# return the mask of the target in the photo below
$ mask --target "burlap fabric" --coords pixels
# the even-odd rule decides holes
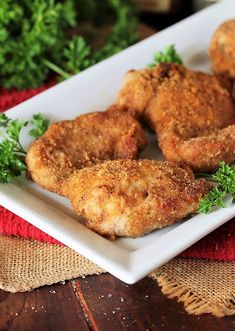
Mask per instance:
[[[210,313],[218,317],[235,314],[235,262],[221,262],[209,260],[195,259],[176,258],[171,261],[151,274],[149,276],[156,280],[161,287],[163,293],[170,298],[175,298],[179,301],[184,303],[184,306],[187,312],[193,314],[198,315],[206,313]]]
[[[0,288],[9,292],[26,291],[48,284],[51,284],[81,276],[103,273],[105,271],[87,259],[68,248],[57,245],[52,245],[35,241],[26,240],[21,238],[13,238],[4,236],[0,236]],[[176,258],[164,266],[151,273],[150,277],[157,281],[162,288],[163,293],[172,298],[176,298],[184,303],[185,309],[190,313],[196,314],[211,313],[216,316],[220,317],[235,314],[235,262],[224,262],[189,259]]]

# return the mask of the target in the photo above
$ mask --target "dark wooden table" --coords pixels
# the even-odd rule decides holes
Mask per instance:
[[[60,284],[43,287],[30,292],[13,294],[8,292],[0,291],[0,330],[23,331],[76,331],[91,330],[98,331],[138,330],[142,331],[146,330],[171,331],[235,331],[235,316],[227,317],[219,319],[209,315],[195,316],[187,314],[180,303],[166,298],[161,292],[158,286],[153,280],[146,278],[134,285],[128,285],[116,279],[110,275],[105,274],[97,276],[91,276]]]

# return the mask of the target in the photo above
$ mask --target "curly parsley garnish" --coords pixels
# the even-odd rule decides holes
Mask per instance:
[[[97,62],[106,58],[129,46],[138,40],[137,23],[137,14],[132,1],[126,0],[35,0],[31,1],[27,0],[14,1],[8,0],[0,0],[0,85],[6,88],[24,88],[41,86],[48,78],[51,70],[56,71],[62,78],[67,78]],[[107,33],[98,33],[107,29]],[[97,50],[95,45],[99,46]]]
[[[49,124],[48,118],[47,120],[42,114],[38,113],[38,114],[33,115],[33,119],[29,122],[35,126],[35,128],[33,129],[31,129],[29,133],[32,137],[37,138],[43,135],[47,129]]]
[[[181,57],[178,53],[175,48],[175,45],[167,45],[164,51],[160,51],[155,54],[153,63],[149,64],[150,69],[151,68],[156,66],[157,64],[162,63],[174,63],[182,65],[183,63],[183,61]]]
[[[203,213],[207,213],[211,212],[212,208],[216,206],[222,208],[226,207],[224,200],[225,195],[231,195],[234,203],[235,201],[235,165],[231,166],[222,161],[219,165],[219,167],[215,174],[211,175],[210,178],[217,185],[210,192],[201,199],[199,205],[198,212]]]
[[[0,127],[5,128],[4,132],[0,132],[3,138],[0,142],[0,183],[6,183],[10,182],[13,178],[21,175],[22,171],[26,170],[25,158],[26,152],[22,146],[20,142],[20,135],[22,128],[27,126],[29,122],[27,121],[23,122],[18,119],[13,120],[7,117],[3,112],[0,116]],[[38,114],[33,116],[31,123],[36,127],[30,131],[29,134],[34,137],[38,137],[42,135],[46,130],[49,123],[42,114]]]

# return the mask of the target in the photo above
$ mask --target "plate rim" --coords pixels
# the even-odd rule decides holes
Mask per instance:
[[[57,211],[55,212],[68,220],[71,220],[74,225],[67,235],[68,223],[61,226],[60,222],[56,221],[57,230],[50,225],[51,218],[47,216],[44,216],[42,212],[38,211],[36,206],[33,210],[22,204],[20,199],[23,199],[19,193],[24,189],[13,183],[9,183],[5,192],[0,191],[1,204],[9,210],[16,213],[27,221],[41,230],[52,236],[77,252],[85,256],[96,263],[102,268],[128,284],[133,284],[155,269],[161,266],[209,233],[235,216],[235,205],[231,205],[224,209],[218,208],[209,214],[209,220],[207,215],[199,214],[189,219],[163,235],[159,239],[150,242],[143,246],[133,251],[129,251],[122,247],[113,245],[112,241],[108,240],[97,234],[53,206],[48,205],[45,201],[40,200],[40,198],[27,192],[24,192],[28,198],[26,205],[32,202],[31,200],[39,202],[52,212]],[[157,261],[154,259],[145,260],[145,268],[140,268],[141,261],[154,251],[158,249],[163,249],[166,239],[170,241],[172,236],[188,234],[188,227],[191,230],[197,230],[197,235],[189,236],[187,241],[174,241],[174,245],[163,254],[159,255],[162,257]],[[107,250],[102,252],[104,247],[90,247],[84,244],[82,236],[84,232],[93,238],[97,237],[98,239]],[[204,231],[199,231],[198,223],[204,223],[204,219],[207,219],[204,227]],[[13,206],[12,200],[7,191],[13,192],[16,191],[14,196],[15,200]],[[82,232],[72,232],[74,227]],[[112,247],[112,255],[108,249]],[[63,230],[67,231],[64,234]]]
[[[152,260],[145,262],[145,267],[140,269],[141,259],[145,256],[152,250],[159,248],[160,244],[163,239],[170,239],[172,232],[184,232],[185,224],[188,224],[187,227],[194,223],[195,218],[203,218],[203,215],[198,215],[179,225],[174,229],[165,234],[154,242],[147,243],[146,245],[131,252],[119,246],[111,245],[111,242],[96,234],[82,225],[77,223],[78,228],[82,227],[91,233],[91,237],[99,236],[99,240],[106,240],[114,249],[118,256],[111,257],[102,255],[94,254],[94,248],[85,246],[83,242],[75,244],[69,245],[68,238],[62,241],[76,251],[92,260],[121,280],[127,283],[132,284],[139,280],[157,267],[159,267],[206,235],[235,216],[235,206],[231,206],[225,209],[220,209],[216,210],[210,214],[211,218],[219,215],[224,219],[218,218],[213,224],[207,224],[205,231],[198,234],[194,241],[191,239],[189,244],[177,243],[177,250],[168,251],[158,264]],[[12,113],[17,113],[24,104],[32,102],[44,95],[59,91],[67,84],[80,77],[88,75],[95,67],[100,68],[105,63],[111,63],[116,58],[122,57],[127,52],[147,43],[165,33],[176,28],[186,22],[204,15],[207,16],[209,12],[217,8],[223,7],[228,4],[233,2],[230,0],[225,0],[209,7],[167,28],[111,57],[106,60],[102,61],[65,81],[60,83],[17,105],[6,111],[9,115]],[[31,210],[23,211],[23,206],[12,202],[11,195],[8,191],[14,183],[8,184],[6,190],[6,184],[0,184],[0,188],[4,188],[0,192],[1,205],[25,219],[30,223],[44,231],[44,227],[37,223],[39,216],[35,214],[33,221],[31,217],[25,217],[25,214],[32,214]],[[72,218],[54,207],[41,200],[41,202],[53,209],[54,208],[60,213],[71,219]],[[62,236],[58,233],[53,232],[52,236],[60,241]],[[35,196],[33,197],[40,201],[39,197]],[[82,246],[78,249],[78,245]]]

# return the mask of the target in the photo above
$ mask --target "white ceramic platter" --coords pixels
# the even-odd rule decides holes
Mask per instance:
[[[198,215],[176,225],[157,231],[138,239],[121,239],[110,241],[96,234],[78,222],[78,217],[73,212],[67,200],[42,189],[22,176],[10,184],[0,184],[0,203],[5,207],[94,262],[118,278],[128,283],[134,283],[181,252],[206,235],[230,219],[235,215],[235,206],[231,204],[228,208],[216,210],[208,215]],[[43,113],[52,121],[64,119],[71,119],[80,114],[92,111],[103,110],[109,105],[115,102],[117,94],[122,84],[124,74],[130,69],[142,68],[152,61],[153,55],[157,50],[162,50],[166,45],[175,44],[177,49],[182,56],[186,65],[193,69],[209,71],[209,60],[207,54],[208,46],[213,32],[224,20],[235,17],[235,1],[227,0],[211,7],[145,40],[102,62],[13,108],[6,113],[9,117],[27,120],[34,114],[39,112]],[[161,158],[153,139],[148,149],[143,156]],[[24,139],[23,144],[27,147],[30,141]]]

